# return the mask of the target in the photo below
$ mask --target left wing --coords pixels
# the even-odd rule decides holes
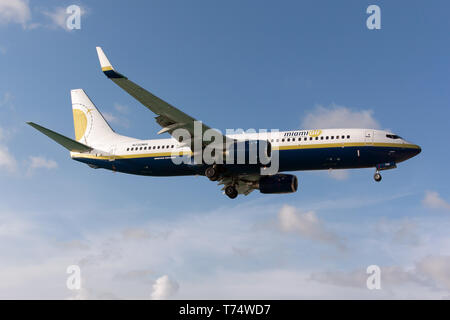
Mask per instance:
[[[193,152],[193,143],[194,139],[201,139],[203,137],[197,137],[194,131],[194,123],[196,119],[190,116],[173,106],[154,95],[130,80],[126,77],[115,70],[104,53],[101,47],[96,47],[97,53],[103,73],[116,84],[157,115],[156,122],[163,128],[157,133],[160,134],[167,132],[172,135],[173,131],[179,128],[185,128],[190,134],[191,140],[188,144]],[[208,126],[202,123],[202,130],[203,134],[207,130],[212,129]],[[217,135],[222,137],[223,142],[227,138],[215,129]],[[202,140],[202,147],[205,147],[209,142],[204,144]]]
[[[94,149],[93,148],[72,139],[62,135],[58,133],[32,122],[28,122],[26,123],[42,133],[50,138],[68,150],[72,152],[81,152],[79,153],[88,152]]]

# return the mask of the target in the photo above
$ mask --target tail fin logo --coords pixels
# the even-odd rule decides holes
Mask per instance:
[[[80,141],[84,136],[86,132],[88,119],[87,121],[87,118],[86,113],[80,109],[73,109],[73,114],[75,133],[75,137],[77,141]]]

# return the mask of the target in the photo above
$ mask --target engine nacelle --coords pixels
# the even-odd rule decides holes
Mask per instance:
[[[224,160],[226,164],[230,164],[232,160],[232,164],[261,165],[267,165],[270,163],[270,159],[272,151],[272,147],[270,142],[266,140],[247,140],[235,142],[229,145],[224,155]]]
[[[298,180],[295,175],[285,174],[275,174],[277,175],[266,176],[262,176],[259,181],[259,189],[261,193],[269,194],[273,194],[292,193],[297,191],[298,185]]]

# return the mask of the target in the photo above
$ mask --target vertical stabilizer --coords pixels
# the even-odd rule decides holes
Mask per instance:
[[[93,103],[82,89],[71,90],[71,96],[74,122],[75,136],[76,141],[90,146],[97,147],[103,146],[109,144],[116,134],[114,132],[101,114],[97,109]]]

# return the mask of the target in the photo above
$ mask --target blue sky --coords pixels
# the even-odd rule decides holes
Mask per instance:
[[[400,1],[300,1],[134,1],[0,1],[0,194],[0,297],[35,298],[112,298],[341,298],[444,298],[450,295],[450,273],[449,205],[447,129],[450,74],[448,33],[450,26],[446,13],[450,7],[445,1],[416,2]],[[27,126],[24,121],[34,121],[69,136],[74,136],[69,89],[83,88],[118,133],[140,138],[156,138],[159,128],[152,113],[105,78],[99,67],[94,46],[101,46],[120,72],[182,110],[216,128],[296,129],[312,126],[370,126],[390,130],[423,147],[421,155],[384,174],[381,184],[374,183],[371,169],[340,172],[297,172],[300,184],[297,194],[268,196],[257,193],[231,201],[220,192],[220,188],[203,177],[155,178],[126,175],[91,169],[70,159],[66,151]],[[67,265],[81,265],[84,290],[73,293],[65,287]],[[365,288],[365,268],[373,263],[381,266],[383,290],[371,291]],[[66,31],[64,9],[73,3],[83,7],[80,30]],[[371,3],[381,6],[382,30],[366,29],[366,9]]]

